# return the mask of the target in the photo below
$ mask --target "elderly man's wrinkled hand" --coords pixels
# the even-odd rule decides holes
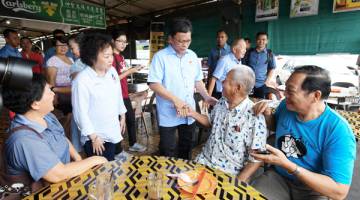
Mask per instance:
[[[284,153],[278,149],[273,147],[272,146],[267,144],[266,147],[266,149],[271,153],[266,155],[264,154],[260,154],[256,153],[256,151],[250,153],[256,160],[260,160],[266,163],[267,163],[279,166],[284,166],[285,164],[288,160]]]
[[[267,102],[265,101],[260,101],[254,104],[253,108],[255,115],[257,115],[262,114],[267,116],[271,115],[271,108],[269,107]]]

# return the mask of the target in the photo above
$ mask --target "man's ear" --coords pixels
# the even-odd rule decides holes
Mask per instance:
[[[40,103],[38,101],[34,101],[31,105],[31,109],[35,110],[39,110],[40,108]]]
[[[314,100],[316,101],[320,101],[321,100],[322,92],[320,90],[316,90],[314,93]]]

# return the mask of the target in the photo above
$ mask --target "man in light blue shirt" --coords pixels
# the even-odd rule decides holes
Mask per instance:
[[[231,53],[226,55],[218,61],[218,63],[212,76],[209,83],[208,89],[208,93],[213,95],[217,99],[221,98],[222,94],[222,81],[224,81],[228,72],[232,69],[237,66],[241,66],[241,60],[244,56],[246,51],[246,44],[244,40],[242,39],[236,39],[233,43],[231,49]],[[215,84],[216,82],[216,88],[215,92],[213,92],[214,90]]]
[[[9,29],[5,29],[3,32],[3,33],[6,43],[4,47],[0,49],[0,57],[2,58],[15,57],[22,58],[22,56],[20,52],[18,51],[17,47],[18,47],[20,43],[20,39],[17,32],[15,30]]]
[[[195,109],[194,88],[198,91],[207,103],[211,104],[215,104],[217,100],[209,96],[202,81],[203,77],[200,64],[197,56],[192,50],[188,49],[191,42],[191,38],[192,26],[189,20],[182,18],[173,19],[170,29],[169,46],[155,54],[152,61],[148,78],[149,87],[156,93],[158,119],[159,123],[160,141],[159,151],[162,156],[177,157],[187,159],[191,159],[191,152],[194,142],[193,134],[195,129],[194,118],[187,117],[188,107]],[[178,130],[179,138],[179,143],[177,145],[175,131]],[[178,148],[178,154],[176,151]]]
[[[217,39],[216,37],[217,44],[215,48],[211,49],[208,59],[208,61],[207,63],[209,67],[208,72],[208,80],[210,80],[215,69],[217,65],[218,60],[222,58],[226,55],[230,53],[231,53],[231,51],[230,47],[227,43],[228,37],[225,31],[224,30],[220,30],[218,31],[217,32]]]

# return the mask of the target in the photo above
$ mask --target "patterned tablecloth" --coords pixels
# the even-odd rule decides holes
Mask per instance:
[[[216,188],[213,193],[204,195],[197,195],[195,199],[222,199],[261,200],[266,198],[250,186],[243,182],[240,182],[236,177],[211,168],[205,167],[192,161],[179,159],[153,156],[144,156],[140,157],[129,157],[125,162],[119,161],[113,161],[89,170],[82,174],[82,175],[60,183],[50,185],[27,197],[28,200],[37,199],[88,199],[87,194],[89,185],[93,183],[97,175],[105,171],[110,172],[113,170],[116,177],[116,183],[114,187],[114,199],[147,199],[148,195],[146,186],[148,174],[152,172],[161,172],[165,174],[170,173],[178,173],[185,170],[204,169],[210,174],[216,177],[218,183]],[[176,179],[164,177],[165,183],[163,189],[163,199],[180,199],[185,198],[178,189]]]
[[[337,110],[337,112],[347,120],[352,128],[353,132],[354,132],[355,136],[359,141],[360,137],[360,113],[356,112],[348,111]]]

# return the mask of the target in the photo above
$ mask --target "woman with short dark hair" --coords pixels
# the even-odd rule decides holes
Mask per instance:
[[[80,56],[83,63],[89,66],[79,73],[73,82],[72,87],[72,101],[74,118],[81,132],[81,142],[84,146],[85,153],[89,156],[94,155],[102,155],[109,160],[114,160],[115,148],[115,144],[120,142],[123,138],[122,135],[125,130],[125,117],[126,109],[123,102],[122,97],[119,77],[116,71],[112,66],[113,60],[113,54],[111,38],[106,35],[97,33],[93,33],[85,36],[80,46]]]
[[[18,176],[24,174],[28,174],[35,182],[43,179],[49,182],[54,183],[76,176],[96,165],[101,164],[107,161],[104,157],[95,156],[82,160],[81,156],[76,152],[73,146],[65,136],[63,127],[51,112],[53,109],[54,92],[50,89],[50,85],[46,83],[45,77],[40,74],[33,74],[32,84],[28,85],[27,90],[16,90],[6,87],[3,88],[2,94],[4,102],[4,106],[16,113],[16,115],[10,126],[10,135],[5,144],[5,150],[7,165],[7,173],[11,176]],[[74,161],[70,163],[70,158]]]

